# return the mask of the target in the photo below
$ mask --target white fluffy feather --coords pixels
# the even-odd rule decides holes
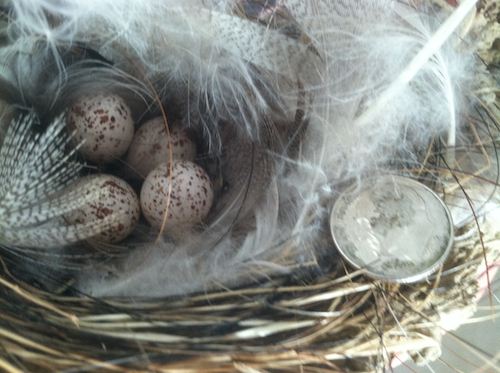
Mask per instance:
[[[454,51],[452,34],[459,22],[446,27],[449,32],[438,45],[432,37],[441,24],[437,15],[407,4],[389,0],[337,1],[293,0],[263,3],[257,20],[240,18],[235,11],[238,2],[149,0],[20,0],[11,2],[10,43],[0,51],[4,64],[2,78],[21,92],[19,106],[34,107],[49,119],[62,112],[78,94],[99,88],[123,93],[136,112],[137,120],[158,110],[155,91],[162,103],[175,103],[183,123],[202,135],[205,151],[221,161],[223,178],[231,181],[205,230],[194,229],[189,238],[177,243],[163,236],[155,247],[155,236],[142,227],[128,243],[127,255],[91,265],[95,268],[79,273],[79,290],[95,296],[158,296],[202,290],[223,282],[233,286],[256,273],[264,274],[286,271],[288,260],[300,265],[314,258],[304,249],[320,239],[329,203],[345,182],[417,161],[417,150],[427,146],[431,138],[447,137],[449,147],[460,132],[459,111],[463,109],[462,90],[473,62],[471,55]],[[76,63],[67,62],[75,45],[90,48],[104,58],[97,66],[89,66],[85,59]],[[456,20],[462,20],[475,1],[467,0]],[[423,49],[429,51],[414,70],[415,59]],[[31,181],[39,175],[26,173],[25,177]],[[16,246],[18,242],[6,241],[5,246]],[[54,216],[46,212],[46,221]],[[49,92],[41,96],[32,92]],[[61,237],[61,245],[68,243]]]

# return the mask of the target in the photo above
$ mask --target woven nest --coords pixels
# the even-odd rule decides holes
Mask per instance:
[[[302,270],[293,275],[246,288],[150,302],[126,302],[64,297],[40,291],[11,277],[4,266],[2,274],[2,311],[1,315],[2,357],[1,365],[7,372],[84,371],[152,372],[319,372],[368,371],[383,370],[398,353],[407,352],[418,362],[433,360],[440,355],[440,339],[451,316],[458,325],[473,313],[476,301],[478,268],[483,262],[483,246],[476,234],[474,238],[455,246],[449,259],[432,281],[409,285],[401,285],[366,280],[361,271],[348,273],[339,265],[320,275],[316,272]],[[498,237],[486,235],[483,240],[488,248],[496,245],[496,259],[499,251]]]
[[[363,270],[351,271],[335,258],[317,258],[317,262],[291,271],[290,275],[275,278],[239,289],[204,293],[152,301],[108,300],[62,296],[67,289],[63,287],[54,293],[47,293],[16,279],[2,262],[2,310],[1,314],[2,366],[7,372],[84,371],[156,372],[307,372],[382,371],[406,351],[416,362],[423,363],[436,359],[441,353],[440,341],[445,332],[457,327],[474,313],[479,288],[478,276],[485,271],[485,252],[490,265],[500,258],[500,238],[493,225],[482,225],[482,237],[477,232],[476,221],[456,232],[470,237],[456,243],[448,259],[436,274],[427,281],[409,285],[373,281],[363,276]],[[333,245],[326,238],[320,245]]]
[[[383,371],[407,353],[419,364],[436,359],[441,353],[440,343],[443,333],[457,327],[474,312],[480,287],[478,280],[500,257],[500,236],[493,217],[478,212],[476,219],[455,232],[457,240],[448,259],[433,276],[419,283],[401,284],[377,281],[364,276],[364,270],[353,271],[334,255],[312,255],[310,262],[290,265],[288,274],[259,279],[240,288],[205,292],[161,299],[99,299],[69,296],[72,280],[51,292],[44,291],[35,283],[27,283],[20,278],[18,271],[9,264],[9,252],[0,251],[0,288],[0,367],[9,373],[28,372],[231,372],[361,372]],[[478,52],[485,64],[479,64],[477,80],[482,88],[482,99],[469,117],[468,144],[465,150],[457,152],[458,164],[467,166],[446,171],[436,155],[442,151],[433,144],[428,144],[428,152],[421,155],[422,168],[411,173],[418,180],[434,180],[432,187],[451,205],[476,191],[491,188],[491,199],[495,198],[497,144],[500,132],[498,104],[490,67],[498,63],[493,35],[499,26],[495,16],[498,9],[484,5],[472,32],[482,35],[483,48]],[[332,240],[326,227],[314,243],[315,247],[333,248]],[[310,247],[293,249],[308,251]]]

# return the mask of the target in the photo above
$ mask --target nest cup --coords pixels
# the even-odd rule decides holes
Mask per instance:
[[[413,151],[413,160],[399,163],[397,150],[389,162],[369,168],[362,173],[376,178],[389,174],[413,178],[435,191],[450,208],[455,227],[455,241],[448,257],[435,273],[422,280],[405,284],[372,279],[365,268],[353,269],[337,253],[326,218],[336,197],[359,179],[351,175],[325,183],[332,191],[317,194],[317,208],[297,217],[304,221],[300,230],[288,229],[279,247],[252,254],[234,270],[229,267],[232,257],[221,259],[228,276],[202,274],[193,290],[170,291],[169,296],[124,296],[121,289],[116,296],[98,296],[84,292],[78,285],[90,259],[101,262],[110,254],[104,245],[90,255],[77,255],[89,241],[60,245],[56,264],[50,253],[33,246],[19,248],[3,243],[9,236],[5,227],[0,229],[0,303],[0,367],[7,372],[357,372],[387,371],[407,354],[420,365],[440,357],[442,334],[461,325],[474,312],[482,285],[477,280],[499,261],[497,169],[499,124],[498,97],[468,95],[471,103],[451,159],[446,140],[433,137]],[[95,34],[84,40],[58,46],[65,74],[61,73],[57,59],[35,60],[55,74],[55,78],[41,78],[47,70],[25,72],[39,77],[40,87],[30,97],[8,82],[2,85],[12,90],[1,94],[5,102],[2,117],[2,149],[12,146],[6,139],[11,120],[27,109],[34,110],[41,123],[51,123],[77,96],[103,84],[81,78],[90,72],[108,82],[107,92],[120,94],[136,114],[136,123],[163,113],[167,119],[195,118],[187,127],[197,133],[198,150],[207,155],[201,162],[213,181],[222,178],[209,219],[192,232],[207,240],[210,250],[220,244],[221,236],[201,235],[204,227],[216,232],[222,223],[231,225],[233,242],[247,244],[237,234],[257,231],[258,211],[247,201],[272,202],[275,190],[282,199],[287,185],[272,178],[294,176],[294,164],[309,165],[314,162],[306,157],[306,143],[314,145],[315,130],[301,126],[319,115],[312,103],[315,95],[301,97],[290,114],[283,109],[289,92],[279,91],[279,101],[272,91],[279,85],[249,89],[249,104],[262,100],[273,115],[258,117],[272,123],[284,145],[277,156],[273,141],[268,140],[267,124],[255,129],[231,128],[231,120],[202,107],[197,113],[183,103],[190,93],[161,77],[162,71],[156,71],[137,58],[136,51],[124,50],[117,39],[100,41]],[[295,21],[281,25],[288,13],[273,2],[266,3],[243,1],[223,15],[245,20],[249,26],[278,32],[297,31]],[[245,198],[232,200],[225,206],[231,172],[234,149],[248,146],[249,175],[241,186]],[[151,232],[144,220],[130,239],[112,250],[112,258],[126,255],[140,245],[154,251],[157,233]],[[294,41],[321,57],[320,38],[309,39],[305,31]],[[252,182],[266,164],[268,153],[274,167],[268,182],[252,189]],[[161,248],[184,245],[194,252],[203,242],[190,243],[189,237],[162,240]],[[491,72],[478,62],[479,86],[491,89]],[[18,20],[13,8],[6,4],[3,22],[15,26]],[[498,8],[477,7],[478,19],[489,11],[489,24],[499,25],[492,15]],[[56,101],[40,99],[36,93],[44,89],[55,94]],[[23,37],[7,33],[2,49]],[[52,45],[40,35],[30,47]],[[45,7],[44,14],[56,30],[58,22]],[[491,42],[476,53],[493,55]],[[251,124],[252,110],[240,116]],[[168,92],[169,87],[179,88],[180,97]],[[275,81],[258,71],[265,76],[257,85]],[[117,173],[126,172],[116,163],[112,167]],[[259,154],[255,144],[266,143]],[[74,154],[70,161],[85,162]],[[288,215],[281,213],[278,217],[287,221]],[[313,235],[304,227],[314,226]],[[499,62],[492,57],[487,66]],[[258,98],[251,96],[256,92],[263,94]],[[494,283],[492,272],[488,286]],[[239,144],[231,149],[231,141]],[[122,275],[117,271],[109,277]]]

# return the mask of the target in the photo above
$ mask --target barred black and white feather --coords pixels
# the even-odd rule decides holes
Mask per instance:
[[[12,122],[3,141],[0,151],[0,210],[2,214],[2,221],[0,225],[1,244],[11,248],[37,247],[42,250],[60,247],[92,237],[109,224],[111,219],[83,224],[68,225],[61,220],[63,216],[96,198],[95,192],[91,192],[90,184],[80,191],[66,192],[66,187],[77,178],[83,165],[75,160],[75,149],[65,152],[70,139],[63,116],[58,116],[42,133],[36,126],[34,114],[27,114]]]

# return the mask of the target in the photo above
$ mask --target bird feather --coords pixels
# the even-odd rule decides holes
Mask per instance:
[[[2,91],[18,92],[8,102],[26,108],[34,108],[39,116],[55,123],[37,138],[30,129],[14,124],[2,147],[2,185],[7,185],[11,174],[18,173],[20,185],[14,194],[1,193],[2,204],[17,205],[16,219],[5,218],[0,236],[3,246],[65,246],[74,241],[86,239],[102,225],[79,226],[43,225],[32,227],[33,220],[52,221],[81,201],[74,195],[55,196],[81,169],[70,161],[58,117],[78,95],[97,89],[121,93],[134,109],[136,120],[160,113],[159,106],[171,106],[183,125],[199,134],[202,149],[214,165],[213,180],[221,175],[224,182],[208,222],[178,239],[164,235],[157,240],[156,233],[143,224],[123,245],[129,249],[126,254],[101,261],[90,261],[91,268],[77,272],[79,291],[96,296],[160,296],[198,291],[225,283],[235,286],[257,275],[286,272],[290,261],[300,266],[322,253],[302,249],[315,246],[324,235],[324,224],[331,202],[346,183],[418,161],[416,150],[426,146],[432,138],[446,137],[450,149],[461,130],[459,111],[465,110],[463,96],[474,61],[471,54],[455,50],[453,32],[475,4],[475,0],[466,0],[442,26],[440,15],[412,4],[390,0],[347,0],[227,1],[119,0],[21,0],[10,2],[9,44],[0,48]],[[25,154],[16,149],[24,147],[30,150]],[[93,51],[91,56],[81,53],[86,49]],[[31,167],[38,162],[41,173]],[[36,240],[41,234],[47,241]]]

